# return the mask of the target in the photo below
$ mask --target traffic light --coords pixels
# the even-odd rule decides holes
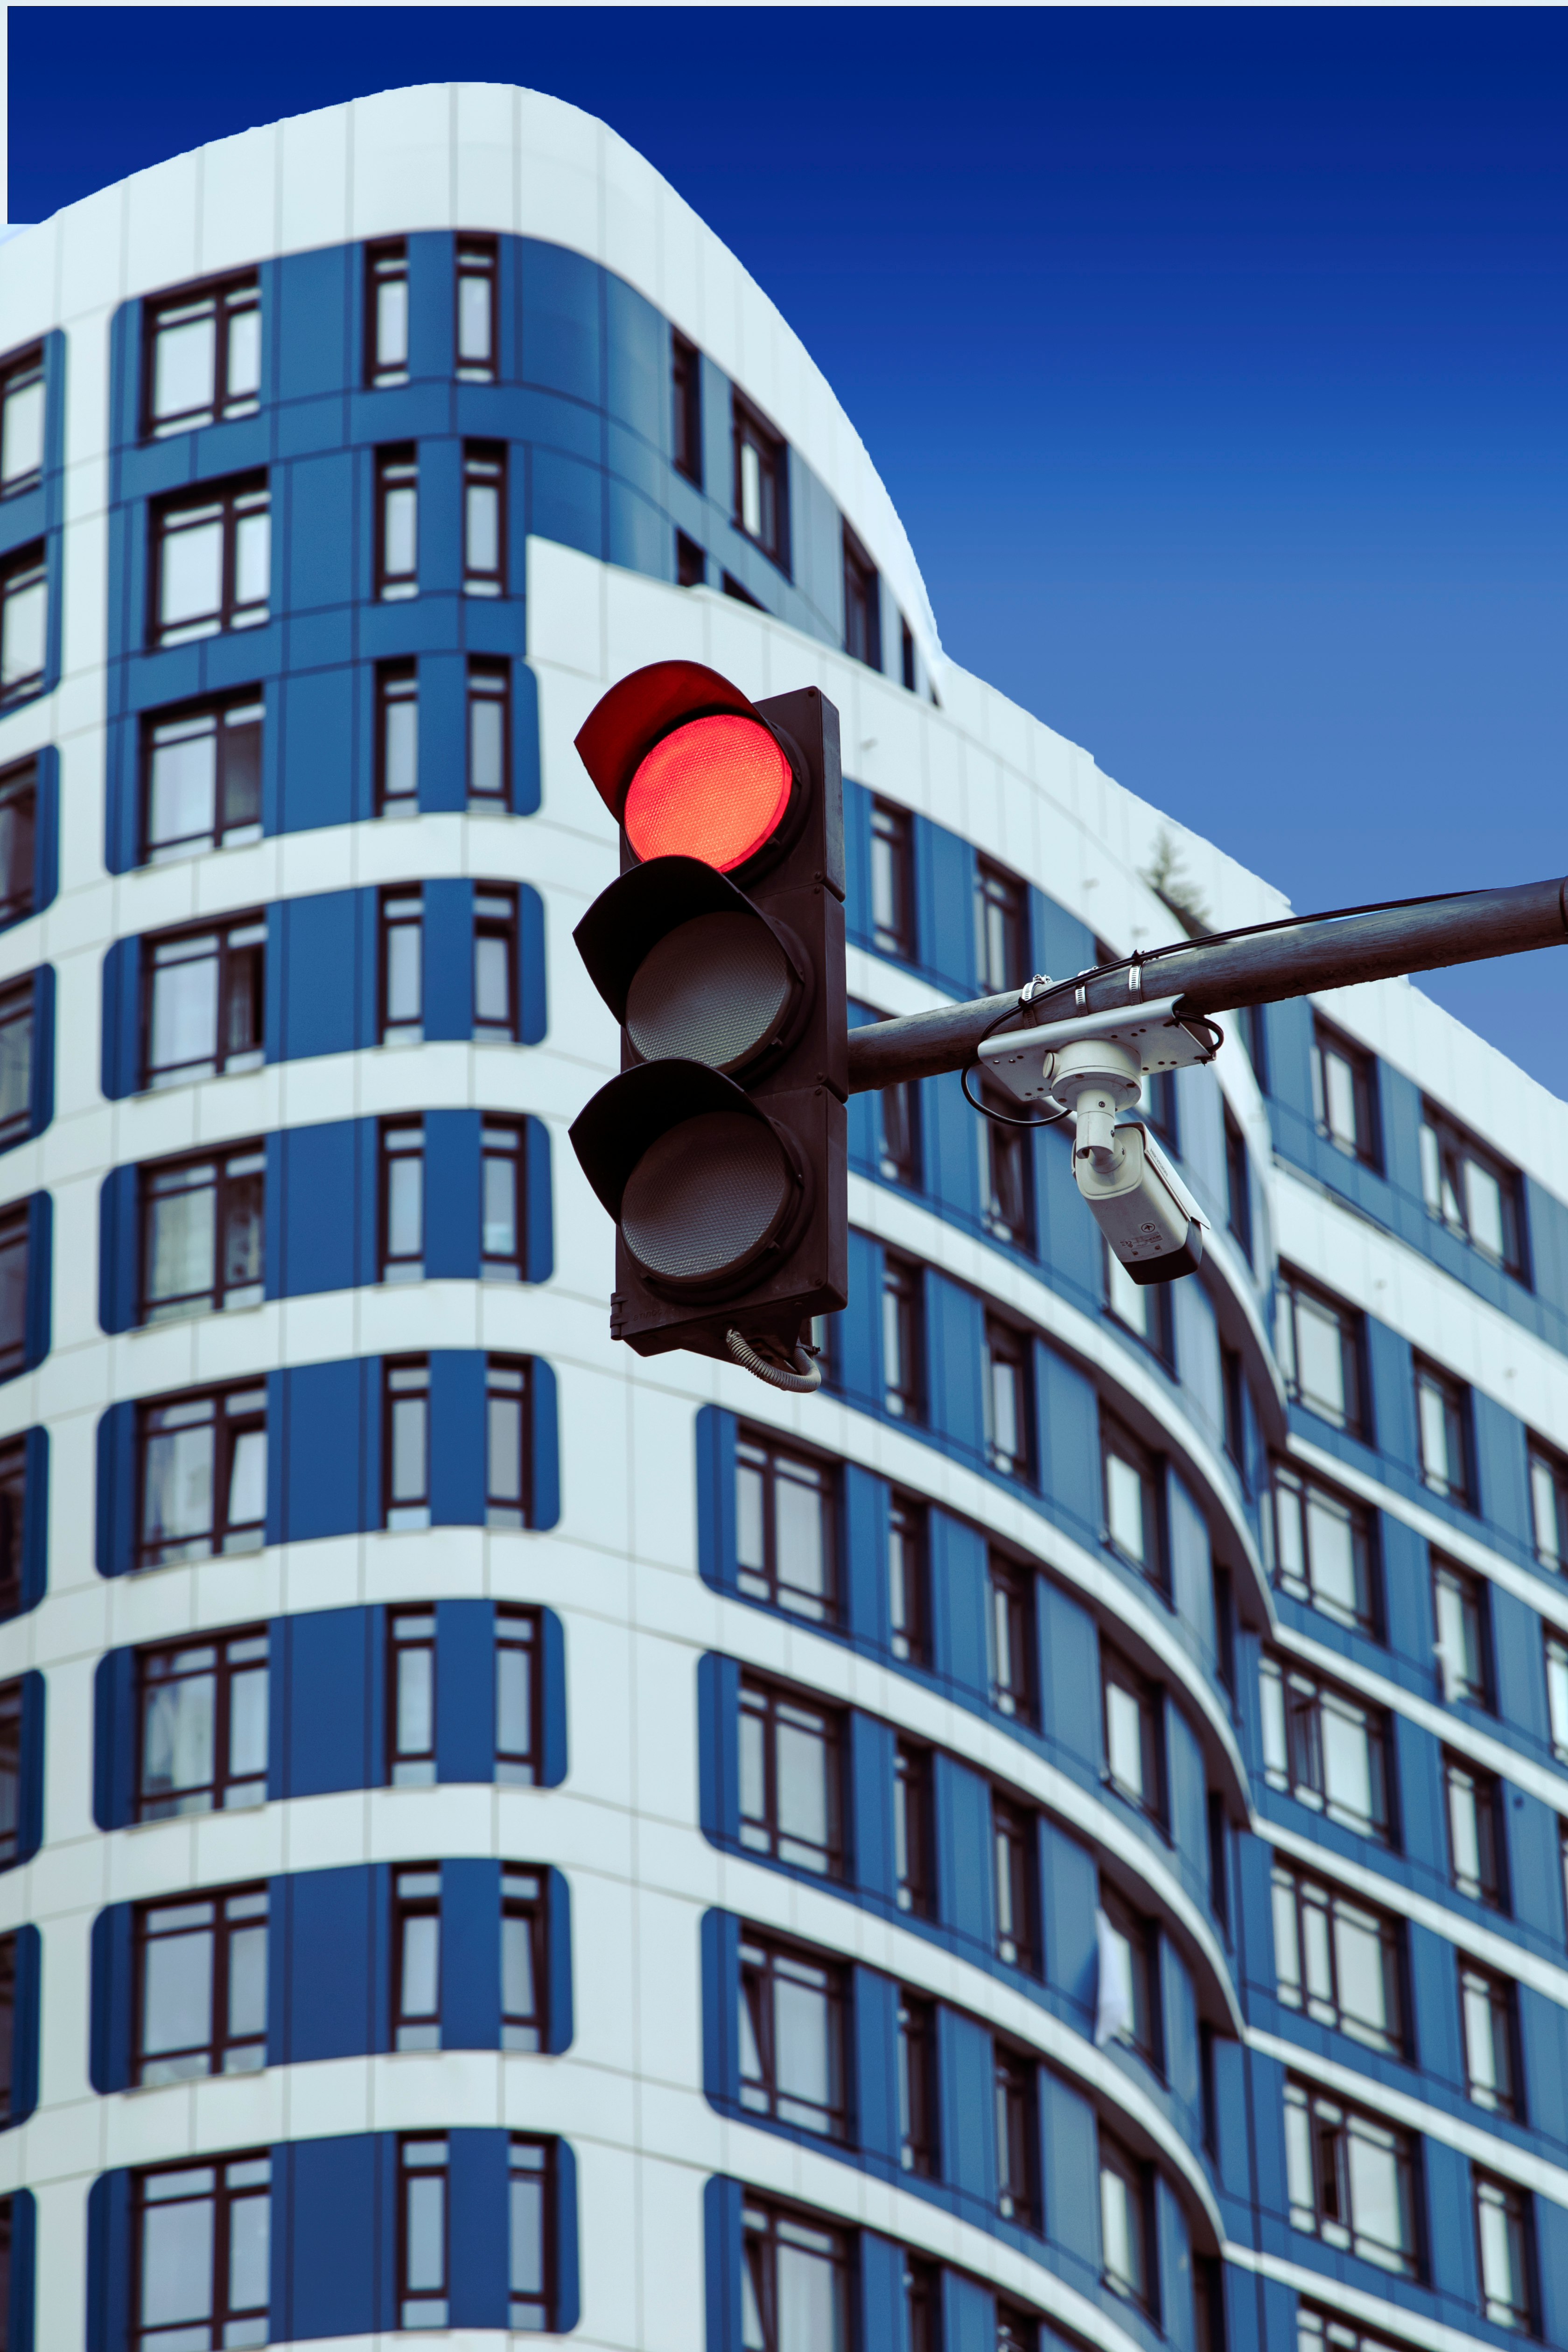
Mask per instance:
[[[812,1361],[800,1352],[812,1316],[842,1308],[847,1297],[847,1042],[842,798],[837,711],[813,688],[752,703],[720,674],[690,661],[654,663],[622,680],[596,705],[575,740],[590,777],[621,828],[622,874],[591,907],[574,934],[591,979],[622,1027],[622,1071],[588,1103],[570,1130],[579,1163],[618,1230],[611,1332],[645,1356],[680,1348],[747,1365],[781,1386],[816,1386]]]

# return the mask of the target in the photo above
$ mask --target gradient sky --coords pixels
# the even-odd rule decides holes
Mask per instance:
[[[10,7],[11,218],[27,221],[147,163],[247,126],[399,83],[462,77],[528,83],[596,112],[649,157],[723,237],[794,323],[855,420],[910,531],[949,652],[1094,753],[1105,770],[1280,884],[1301,909],[1566,872],[1568,540],[1568,17],[1548,9],[81,9]],[[1434,978],[1430,992],[1568,1097],[1568,964],[1559,951]]]

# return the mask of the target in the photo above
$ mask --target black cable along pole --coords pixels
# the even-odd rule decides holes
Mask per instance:
[[[1032,1007],[1036,1022],[1061,1022],[1077,1013],[1107,1011],[1175,997],[1182,1013],[1214,1014],[1373,981],[1563,944],[1568,938],[1568,879],[1435,898],[1353,914],[1310,917],[1211,940],[1200,939],[1144,954],[1088,978],[1056,982]],[[986,1033],[1024,1024],[1013,992],[868,1025],[849,1032],[849,1092],[856,1093],[967,1067]]]

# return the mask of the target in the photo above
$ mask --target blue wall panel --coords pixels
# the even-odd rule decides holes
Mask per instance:
[[[1046,2230],[1052,2242],[1073,2253],[1098,2276],[1100,2266],[1099,2167],[1096,2114],[1089,2100],[1048,2071],[1040,2070],[1039,2089]]]
[[[929,1535],[933,1664],[942,1677],[984,1702],[989,1692],[986,1621],[988,1581],[987,1547],[983,1533],[972,1525],[934,1508],[929,1515]]]

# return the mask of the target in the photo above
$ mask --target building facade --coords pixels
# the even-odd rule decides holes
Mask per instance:
[[[848,421],[776,311],[671,190],[601,124],[525,90],[402,90],[226,141],[100,193],[0,247],[0,2333],[6,2352],[149,2352],[515,2334],[653,2352],[1399,2352],[1568,2340],[1568,1205],[1567,1109],[1404,982],[1267,1010],[1150,1106],[1214,1229],[1196,1277],[1138,1292],[1109,1268],[1058,1136],[980,1123],[949,1077],[851,1104],[852,1302],[826,1332],[827,1387],[801,1400],[683,1354],[643,1363],[608,1339],[613,1239],[564,1139],[616,1050],[570,937],[617,857],[572,737],[609,682],[647,660],[689,655],[761,695],[816,684],[843,714],[854,1017],[910,1011],[1162,943],[1176,918],[1146,880],[1165,834],[1216,927],[1269,919],[1279,898],[945,657],[904,531]]]

